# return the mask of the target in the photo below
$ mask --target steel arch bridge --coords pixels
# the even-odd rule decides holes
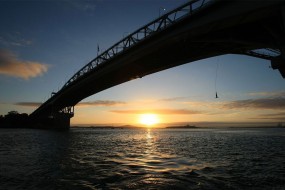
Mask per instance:
[[[50,126],[57,128],[69,128],[69,124],[70,119],[74,114],[73,106],[83,99],[89,96],[111,87],[137,78],[183,64],[219,55],[230,54],[242,54],[270,60],[273,69],[278,69],[285,79],[285,0],[244,1],[242,0],[191,0],[185,4],[163,15],[133,32],[96,57],[83,67],[70,78],[58,92],[52,93],[52,97],[45,102],[30,115],[31,120],[39,127]]]

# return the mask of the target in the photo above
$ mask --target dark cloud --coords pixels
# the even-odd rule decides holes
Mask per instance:
[[[277,117],[271,118],[262,118],[264,119],[268,119],[278,121],[285,121],[285,116],[281,117]]]
[[[276,97],[272,98],[268,98],[254,99],[241,100],[229,102],[222,105],[222,108],[227,109],[271,109],[284,110],[285,108],[285,97]]]
[[[125,102],[119,101],[101,100],[96,100],[98,101],[82,102],[81,102],[76,105],[80,107],[87,106],[115,106],[119,105],[126,104]],[[38,107],[43,103],[37,102],[18,102],[16,103],[15,104],[15,105],[29,107]]]
[[[269,120],[274,121],[272,120],[277,121],[285,121],[285,116],[283,117],[260,117],[250,118],[248,119],[261,120]]]
[[[11,52],[6,50],[0,49],[0,74],[1,74],[14,77],[22,78],[27,80],[41,75],[46,72],[47,72],[48,68],[48,65],[37,62],[19,60],[16,55]]]
[[[120,101],[103,100],[96,100],[98,101],[82,102],[78,103],[77,106],[114,106],[126,104],[126,102]]]
[[[265,117],[277,117],[281,116],[285,117],[285,112],[278,112],[278,113],[264,114],[260,114],[260,116]]]
[[[197,114],[201,114],[202,112],[200,111],[184,109],[154,109],[152,110],[111,110],[112,113],[129,114],[136,114],[153,113],[167,115],[183,115],[187,114],[190,115]]]
[[[251,96],[257,96],[272,97],[283,97],[285,96],[285,92],[281,91],[277,92],[252,92],[248,94]]]
[[[258,117],[254,118],[249,118],[251,119],[255,119],[270,120],[281,121],[285,121],[285,112],[278,112],[278,113],[262,114],[258,115]]]
[[[15,104],[15,105],[29,107],[38,107],[43,103],[37,102],[18,102],[16,103]]]

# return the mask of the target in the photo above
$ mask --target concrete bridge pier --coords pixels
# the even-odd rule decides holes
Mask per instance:
[[[70,127],[70,120],[74,115],[74,107],[72,106],[73,107],[68,107],[63,109],[58,112],[54,112],[52,113],[48,116],[41,117],[39,118],[31,119],[31,127],[34,128],[48,129],[63,130],[68,130]]]
[[[273,70],[278,69],[283,78],[285,78],[285,59],[284,52],[285,54],[284,50],[282,53],[281,51],[281,55],[277,57],[272,60],[271,61],[271,66]]]

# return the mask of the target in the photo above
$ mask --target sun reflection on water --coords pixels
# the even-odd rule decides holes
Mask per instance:
[[[180,137],[174,136],[170,133],[161,131],[159,129],[151,128],[145,128],[143,129],[131,130],[127,133],[118,137],[116,135],[116,145],[114,148],[114,152],[110,152],[110,156],[107,160],[120,170],[119,175],[123,177],[131,175],[137,179],[131,182],[128,182],[127,187],[142,187],[142,184],[153,186],[167,186],[175,184],[177,176],[183,176],[188,179],[199,175],[195,170],[201,170],[206,167],[202,163],[198,163],[190,157],[186,158],[183,152],[191,147],[187,146],[186,148],[184,142],[191,142],[189,141],[181,141]]]

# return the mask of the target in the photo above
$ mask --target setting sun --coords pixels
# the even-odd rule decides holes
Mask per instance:
[[[159,121],[159,120],[156,114],[144,114],[140,115],[139,121],[140,123],[145,125],[150,126],[157,124]]]

